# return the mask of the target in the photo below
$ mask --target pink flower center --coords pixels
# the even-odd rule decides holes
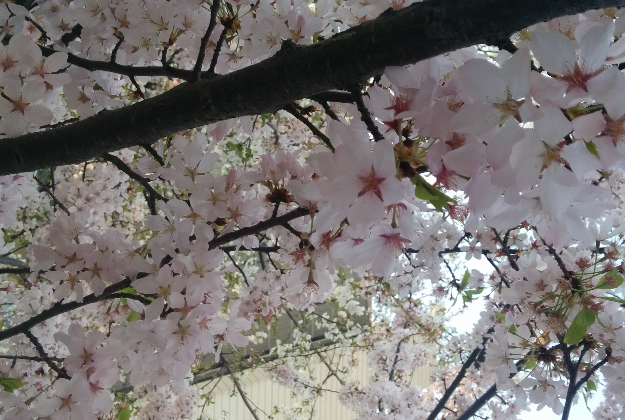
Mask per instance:
[[[372,168],[367,174],[359,176],[358,179],[362,182],[362,186],[361,190],[358,195],[359,197],[363,195],[368,193],[372,193],[376,195],[383,202],[382,194],[380,188],[381,183],[386,179],[376,176],[375,170]]]
[[[410,240],[404,239],[406,238],[401,237],[399,232],[395,232],[397,233],[383,234],[378,235],[384,239],[384,245],[395,250],[402,251],[406,244],[410,243]]]

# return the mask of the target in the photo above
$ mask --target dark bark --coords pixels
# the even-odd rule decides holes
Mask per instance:
[[[375,75],[383,72],[385,67],[406,65],[478,43],[495,44],[510,37],[515,32],[532,24],[561,16],[604,7],[625,5],[625,0],[432,0],[415,4],[399,11],[387,11],[377,18],[311,46],[300,46],[285,42],[281,51],[269,59],[227,75],[218,75],[193,83],[185,83],[159,96],[120,109],[104,112],[80,122],[49,130],[0,141],[0,175],[31,171],[41,168],[82,162],[111,151],[140,144],[149,144],[172,133],[239,116],[273,112],[296,100],[334,89],[347,90]]]

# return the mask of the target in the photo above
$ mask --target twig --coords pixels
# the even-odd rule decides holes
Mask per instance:
[[[210,10],[211,13],[208,27],[203,37],[201,38],[199,50],[198,57],[193,70],[192,81],[199,81],[201,76],[201,71],[203,64],[206,52],[206,47],[217,22],[217,15],[220,7],[221,1],[219,0],[213,0]]]
[[[321,105],[328,116],[334,120],[336,120],[338,121],[339,119],[335,112],[332,110],[327,101],[316,101]]]
[[[167,58],[167,54],[169,47],[169,45],[164,45],[163,49],[161,53],[161,63],[163,67],[164,68],[170,67],[169,66]]]
[[[225,41],[227,33],[228,33],[233,23],[233,17],[225,23],[215,48],[211,62],[208,72],[210,74],[214,74],[215,70],[219,57],[220,52],[223,45]]]
[[[74,301],[61,304],[57,302],[51,308],[47,309],[19,324],[1,331],[0,332],[0,341],[4,340],[29,330],[38,324],[56,316],[87,305],[107,299],[113,294],[125,288],[130,287],[131,283],[130,277],[117,283],[106,287],[101,295],[97,296],[91,294],[85,297],[82,302],[78,302]]]
[[[59,368],[50,358],[45,351],[43,347],[39,341],[32,333],[28,328],[23,332],[33,345],[34,345],[41,357],[51,369],[55,371],[60,378],[71,379],[67,373],[64,368]]]
[[[116,59],[118,51],[120,47],[124,40],[124,36],[122,35],[121,35],[114,47],[111,53],[110,63],[116,63]]]
[[[161,166],[165,166],[165,163],[163,159],[158,153],[151,145],[147,144],[142,146]]]
[[[447,402],[451,397],[465,376],[468,370],[478,359],[485,351],[485,344],[490,340],[489,334],[493,332],[495,328],[490,328],[485,336],[482,340],[482,344],[474,349],[462,366],[460,370],[451,384],[441,398],[435,407],[431,412],[427,418],[427,420],[435,420],[439,413],[445,406]]]
[[[260,222],[255,225],[227,233],[214,239],[209,242],[209,250],[211,250],[226,244],[230,242],[244,237],[250,235],[255,234],[273,227],[278,226],[300,217],[311,214],[309,210],[305,208],[298,208],[283,215]]]
[[[520,269],[518,265],[511,255],[507,245],[507,237],[506,240],[502,240],[502,239],[498,232],[493,228],[492,231],[494,234],[497,240],[500,244],[502,246],[502,250],[508,259],[510,265],[515,271],[519,271]]]
[[[373,120],[369,111],[365,105],[363,100],[363,96],[360,87],[358,86],[351,91],[358,109],[361,114],[361,120],[366,124],[367,128],[372,135],[375,141],[379,141],[384,139],[384,136],[380,132],[378,128],[375,124]]]
[[[129,65],[123,65],[109,61],[91,60],[80,57],[71,53],[67,53],[68,55],[67,62],[78,67],[91,71],[102,71],[125,75],[130,77],[133,76],[162,76],[178,78],[189,81],[192,75],[192,71],[170,67],[164,68],[161,66],[145,66],[137,67]],[[60,51],[42,45],[38,45],[44,57],[48,57],[53,54]]]
[[[41,362],[45,362],[45,361],[42,357],[34,356],[28,356],[8,355],[0,355],[0,359],[21,360],[27,360]],[[55,362],[63,362],[64,358],[54,357],[49,357],[49,359]]]
[[[345,385],[345,380],[341,379],[337,372],[323,356],[319,351],[314,351],[328,370],[338,381],[341,385]],[[297,328],[301,331],[301,329],[298,322],[295,318],[291,311],[287,308],[285,312],[289,317]]]
[[[108,153],[102,155],[102,159],[111,163],[131,178],[139,182],[150,195],[155,198],[162,201],[167,202],[168,200],[159,193],[149,184],[148,180],[130,169],[130,167],[118,157]]]
[[[239,382],[236,377],[233,369],[226,357],[222,353],[221,357],[224,363],[225,368],[226,368],[231,376],[234,384],[240,395],[244,403],[254,418],[256,420],[260,420],[255,410],[251,405],[249,400],[248,400],[247,396],[241,387]]]
[[[330,139],[323,133],[312,123],[297,110],[293,104],[287,104],[283,109],[288,112],[305,125],[312,131],[314,135],[318,137],[327,147],[334,151],[336,149],[332,144]]]
[[[244,280],[244,281],[249,288],[250,285],[246,275],[240,266],[239,266],[231,255],[230,252],[226,252],[226,254],[233,264],[241,274]]]
[[[32,175],[35,180],[41,187],[51,198],[55,204],[59,206],[69,217],[70,213],[66,206],[58,200],[52,192],[45,183],[43,183],[36,175]]]
[[[138,93],[142,99],[145,99],[145,96],[133,75],[130,75],[129,77],[132,83],[135,87]]]

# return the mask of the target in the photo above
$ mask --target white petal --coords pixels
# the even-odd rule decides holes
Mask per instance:
[[[394,149],[392,145],[386,141],[377,141],[373,147],[373,167],[374,167],[376,176],[384,178],[396,176],[396,166]]]
[[[57,71],[67,66],[67,60],[68,54],[64,52],[56,52],[45,59],[45,69],[46,73],[52,73]]]
[[[31,105],[26,108],[25,113],[25,117],[27,121],[31,123],[39,126],[44,125],[49,123],[53,120],[54,116],[51,110],[46,107],[42,105]]]
[[[614,23],[611,19],[608,24],[598,25],[588,30],[579,41],[580,49],[580,61],[583,67],[586,72],[592,72],[601,68],[604,64],[607,56],[608,50],[614,31]]]
[[[551,74],[563,75],[566,66],[572,66],[577,60],[574,42],[559,32],[547,32],[545,33],[534,33],[531,40],[532,51],[542,67]]]
[[[531,70],[531,60],[528,48],[521,48],[502,64],[501,71],[511,94],[516,99],[520,99],[526,97],[530,87],[529,78]]]
[[[534,123],[538,135],[547,143],[551,145],[555,145],[562,141],[564,137],[573,131],[573,127],[570,121],[565,116],[560,108],[547,101],[541,105],[540,112],[544,116]]]
[[[505,82],[501,75],[501,70],[495,65],[483,59],[473,59],[466,62],[459,70],[463,87],[470,95],[473,98],[480,102],[484,102],[497,103],[505,100],[507,87]]]
[[[18,112],[12,112],[7,115],[3,117],[2,122],[3,129],[5,134],[9,137],[16,137],[22,134],[27,130],[28,124],[26,120],[22,114]]]

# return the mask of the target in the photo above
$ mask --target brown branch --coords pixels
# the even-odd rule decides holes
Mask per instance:
[[[1,341],[19,334],[25,333],[38,324],[56,316],[87,305],[107,299],[113,294],[125,288],[130,287],[131,283],[131,279],[128,278],[105,288],[102,294],[98,296],[91,294],[85,297],[82,302],[72,302],[62,303],[58,302],[48,309],[47,309],[19,324],[1,331],[0,332],[0,341]]]
[[[283,215],[260,222],[255,225],[227,233],[214,239],[209,242],[209,251],[235,240],[240,239],[246,236],[258,233],[273,227],[278,226],[300,217],[311,214],[307,208],[298,208]]]
[[[102,71],[120,74],[128,76],[166,76],[188,80],[192,74],[190,70],[179,69],[171,67],[164,68],[159,66],[141,66],[137,67],[129,65],[122,65],[114,62],[93,60],[83,58],[68,52],[68,63],[90,71]],[[43,56],[46,57],[58,52],[52,48],[39,45]]]
[[[386,66],[403,66],[465,47],[511,36],[515,32],[535,23],[592,9],[625,6],[625,0],[523,0],[442,0],[419,2],[398,11],[389,10],[375,19],[349,29],[313,45],[284,48],[269,59],[225,75],[213,75],[193,84],[184,83],[163,94],[119,109],[108,111],[67,126],[0,141],[0,175],[31,171],[45,167],[79,163],[111,151],[140,144],[152,143],[172,133],[239,116],[271,113],[297,100],[331,90],[347,89],[383,72]],[[69,55],[69,62],[87,69],[109,71],[130,75],[164,75],[188,79],[192,71],[173,68],[123,66],[107,62],[96,62]],[[48,56],[55,50],[42,48]]]
[[[0,355],[0,359],[19,360],[26,360],[40,362],[45,362],[45,361],[42,357],[32,356],[7,355]],[[55,362],[63,362],[63,358],[49,356],[48,358],[52,361]]]
[[[147,144],[142,146],[161,166],[165,166],[165,163],[163,159],[158,153],[151,145]]]
[[[441,398],[435,407],[431,412],[427,418],[427,420],[434,420],[442,410],[464,378],[468,370],[485,352],[485,346],[491,337],[487,336],[494,331],[494,328],[490,328],[487,333],[487,335],[482,340],[481,346],[476,347],[464,363],[453,381]]]
[[[47,185],[40,180],[36,175],[32,175],[35,180],[46,193],[50,196],[54,203],[60,207],[69,217],[70,213],[66,206],[61,202],[58,200],[54,194]]]
[[[116,59],[118,51],[120,47],[124,40],[124,39],[123,35],[121,35],[118,40],[118,41],[115,45],[111,53],[110,62],[112,63],[116,63]]]
[[[293,104],[289,104],[284,107],[284,110],[288,112],[305,125],[312,131],[314,135],[318,137],[325,145],[333,151],[336,149],[332,144],[330,138],[322,132],[311,122],[297,110]]]
[[[251,405],[249,400],[247,397],[235,375],[232,367],[226,357],[222,353],[221,358],[224,363],[224,366],[231,376],[232,380],[242,399],[244,403],[248,409],[255,420],[260,420],[255,410]]]
[[[39,341],[32,333],[28,328],[23,332],[33,345],[34,345],[41,357],[52,370],[57,373],[60,378],[71,379],[67,373],[64,368],[59,368],[50,358]]]
[[[169,201],[155,190],[149,183],[147,179],[134,172],[125,162],[118,157],[110,154],[102,154],[102,159],[113,164],[120,170],[126,174],[131,178],[135,180],[141,184],[148,192],[159,200],[166,202]]]
[[[510,265],[515,271],[519,271],[520,269],[516,261],[511,254],[508,247],[507,242],[508,238],[506,237],[503,241],[499,233],[493,228],[492,231],[502,248],[502,250],[506,256]]]
[[[61,39],[62,43],[66,46],[71,42],[81,36],[81,32],[83,28],[80,24],[76,24],[74,27],[72,27],[71,31],[66,33],[61,36]]]
[[[26,266],[27,267],[18,267],[4,268],[0,268],[0,274],[29,274],[30,272],[30,268]]]
[[[361,119],[366,125],[368,130],[372,135],[375,141],[384,140],[384,136],[380,132],[371,115],[367,107],[365,106],[362,93],[359,85],[358,87],[352,90],[352,94],[354,98],[358,110],[361,114]]]
[[[146,98],[134,76],[130,75],[132,76],[129,76],[130,79],[140,97],[144,100]]]
[[[85,297],[82,302],[72,302],[62,303],[58,302],[51,307],[32,317],[22,323],[7,329],[0,331],[0,341],[4,340],[24,332],[45,321],[53,317],[87,305],[107,299],[119,297],[131,297],[116,292],[131,286],[132,281],[129,277],[119,282],[106,287],[101,295],[97,296],[91,294]],[[294,219],[310,214],[308,210],[303,208],[298,208],[286,214],[260,222],[258,224],[225,234],[216,238],[209,242],[209,251],[229,242],[251,235],[282,224]],[[137,278],[145,277],[148,274],[142,273],[138,273]],[[133,299],[137,299],[135,295],[131,295]]]
[[[203,64],[206,52],[206,47],[217,22],[217,15],[220,7],[221,1],[219,0],[213,0],[210,10],[210,19],[208,27],[203,37],[201,38],[198,56],[193,70],[193,74],[192,81],[199,81],[201,76],[201,71]]]
[[[234,21],[232,20],[235,18],[231,18],[226,22],[224,24],[224,28],[223,28],[215,48],[208,72],[210,74],[214,74],[215,70],[219,57],[220,52],[223,45],[225,41],[227,35]]]

